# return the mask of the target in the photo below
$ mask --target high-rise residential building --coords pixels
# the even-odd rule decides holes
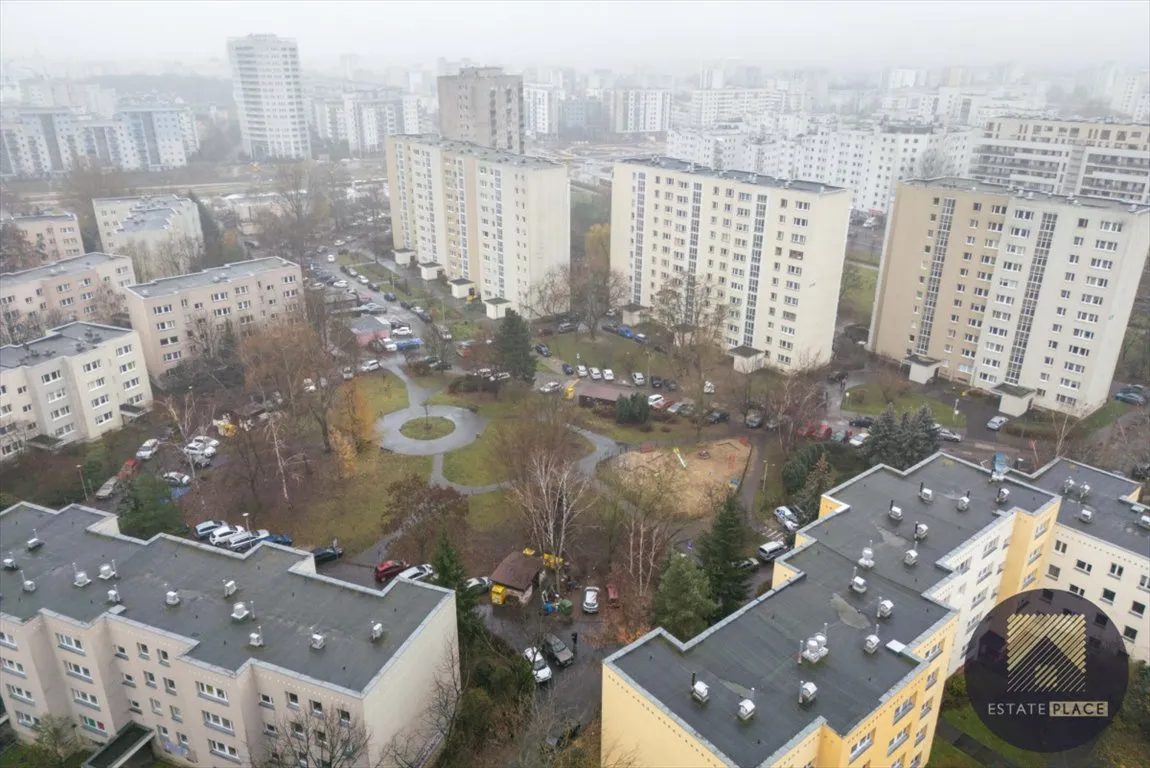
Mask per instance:
[[[508,309],[531,316],[532,289],[550,270],[570,264],[570,194],[567,168],[563,164],[430,136],[393,137],[388,138],[387,163],[394,243],[397,251],[409,251],[432,272],[437,266],[445,272],[456,296],[479,295],[487,304],[488,316],[499,317]]]
[[[212,353],[226,336],[228,327],[239,337],[260,324],[297,313],[302,301],[302,277],[299,265],[277,256],[230,263],[199,272],[164,278],[129,286],[124,289],[125,304],[132,326],[139,334],[148,373],[157,378],[182,362],[206,353]]]
[[[0,175],[19,177],[38,177],[69,172],[73,167],[76,153],[75,140],[78,117],[70,108],[45,108],[41,109],[21,109],[18,114],[0,123],[0,134],[4,138],[0,145]]]
[[[1150,121],[1150,70],[1141,72],[1125,74],[1117,79],[1110,103],[1111,109],[1120,114],[1126,116],[1134,123],[1144,124]]]
[[[83,255],[83,248],[78,221],[75,214],[67,212],[53,212],[49,213],[21,215],[13,217],[0,217],[0,226],[11,226],[22,230],[29,244],[33,246],[45,261],[53,261]]]
[[[182,105],[124,105],[116,113],[117,120],[125,125],[126,132],[136,148],[139,169],[153,171],[187,166],[188,157],[198,151],[199,145],[194,116],[190,108]]]
[[[524,86],[525,133],[530,137],[552,137],[558,135],[560,128],[560,118],[564,96],[563,90],[557,85],[530,83]]]
[[[724,339],[747,369],[763,366],[792,370],[830,360],[836,315],[826,308],[836,306],[845,250],[851,198],[848,190],[808,181],[785,181],[755,174],[718,171],[669,158],[623,160],[615,165],[612,186],[611,267],[628,276],[632,303],[651,308],[663,288],[681,285],[688,280],[711,289],[718,301],[730,305]]]
[[[995,117],[981,127],[981,136],[972,140],[972,161],[970,175],[978,180],[1059,195],[1081,195],[1150,204],[1150,124],[1008,117]]]
[[[911,378],[923,382],[936,374],[999,395],[1001,412],[1021,416],[1031,405],[1081,415],[1105,404],[1138,284],[1150,249],[1150,207],[1104,199],[1057,196],[956,178],[900,183],[893,212],[888,219],[886,245],[880,268],[869,346],[878,355],[909,363]]]
[[[667,134],[666,153],[669,157],[694,163],[716,170],[733,170],[754,171],[757,157],[756,146],[763,141],[758,134],[744,124],[723,128],[716,127],[704,129],[690,128],[672,130]]]
[[[144,414],[152,401],[152,392],[143,361],[138,335],[134,330],[85,322],[74,322],[53,329],[44,336],[21,344],[0,347],[0,391],[4,396],[0,402],[0,460],[13,457],[34,444],[50,449],[69,442],[93,440]]]
[[[243,554],[163,533],[146,541],[121,534],[117,516],[78,504],[55,510],[21,503],[0,512],[0,537],[13,546],[14,567],[0,571],[5,600],[0,613],[0,644],[6,684],[0,694],[19,739],[32,742],[47,715],[66,718],[84,739],[111,750],[92,759],[111,766],[146,748],[168,763],[184,766],[262,765],[281,760],[286,740],[311,763],[326,762],[331,750],[355,743],[357,765],[392,765],[390,749],[408,744],[430,750],[436,745],[430,728],[435,692],[458,677],[458,641],[454,592],[398,578],[381,591],[318,574],[311,552],[263,542]]]
[[[1089,598],[1115,625],[1131,658],[1150,659],[1150,632],[1146,627],[1150,529],[1138,524],[1140,485],[1116,475],[1061,458],[1032,476],[1012,474],[993,482],[990,470],[941,452],[902,472],[880,464],[824,494],[818,506],[818,519],[796,533],[794,549],[774,561],[772,589],[694,638],[676,638],[660,627],[604,660],[602,694],[602,762],[623,757],[638,766],[784,766],[924,765],[932,751],[946,677],[962,667],[969,643],[983,618],[1000,601],[1029,590],[1064,589]]]
[[[688,108],[688,121],[690,126],[702,127],[759,117],[781,111],[785,103],[786,91],[772,89],[715,88],[692,90]]]
[[[462,67],[457,74],[439,76],[438,82],[439,122],[440,133],[445,139],[475,144],[487,148],[522,154],[525,128],[524,89],[522,76],[505,74],[500,67]]]
[[[606,92],[603,96],[607,108],[608,118],[608,128],[611,132],[620,134],[641,133],[666,133],[671,127],[672,96],[669,90],[659,89],[621,88]]]
[[[295,40],[267,34],[228,39],[228,51],[244,153],[255,160],[274,159],[307,159],[311,157],[310,138],[300,68],[298,47]]]

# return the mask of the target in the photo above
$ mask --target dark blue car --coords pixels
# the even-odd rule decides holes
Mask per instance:
[[[562,366],[563,373],[567,375],[574,375],[575,371],[574,367],[567,363],[563,363]]]

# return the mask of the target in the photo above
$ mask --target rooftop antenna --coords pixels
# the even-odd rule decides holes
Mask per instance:
[[[36,587],[34,580],[26,578],[23,570],[21,568],[20,573],[22,582],[22,586],[23,590],[27,592],[31,592],[35,591]]]

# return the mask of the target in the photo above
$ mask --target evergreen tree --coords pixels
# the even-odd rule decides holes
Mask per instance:
[[[900,437],[898,433],[898,424],[893,406],[888,406],[886,410],[871,427],[868,438],[862,446],[872,464],[886,464],[897,467],[899,456],[898,442]]]
[[[819,458],[825,455],[826,450],[823,443],[809,443],[797,452],[787,461],[782,470],[782,479],[785,492],[789,495],[797,494],[804,487],[809,474]]]
[[[833,469],[825,453],[818,458],[808,475],[805,483],[797,498],[798,514],[800,525],[806,525],[817,518],[821,501],[821,496],[833,486],[835,477]]]
[[[737,500],[733,494],[728,495],[716,514],[711,530],[700,540],[700,560],[710,586],[710,595],[717,605],[716,621],[737,610],[747,598],[749,587],[749,572],[734,565],[742,554],[744,535],[743,516]]]
[[[910,430],[906,438],[910,462],[908,466],[918,463],[939,450],[938,428],[933,413],[929,407],[924,404],[913,417]]]
[[[120,530],[126,535],[144,539],[150,538],[158,533],[175,531],[183,520],[180,511],[171,501],[170,490],[165,481],[152,474],[142,474],[130,482],[120,503]]]
[[[194,192],[188,189],[187,196],[196,205],[199,214],[201,229],[204,245],[203,263],[201,268],[207,268],[224,264],[222,234],[216,221],[211,211],[198,197]]]
[[[534,381],[535,361],[531,353],[531,340],[530,331],[524,319],[513,310],[508,310],[494,338],[495,356],[501,370],[511,373],[513,377],[529,382]]]
[[[705,574],[688,556],[672,556],[663,574],[653,602],[653,623],[663,628],[681,641],[687,641],[705,629],[711,616],[715,613],[717,606],[709,597],[710,588]]]
[[[438,585],[455,591],[458,627],[460,641],[465,649],[482,634],[483,628],[482,621],[474,610],[477,605],[476,594],[466,588],[467,576],[459,556],[447,535],[447,531],[442,531],[435,551],[432,556],[431,563],[435,576],[435,581]]]

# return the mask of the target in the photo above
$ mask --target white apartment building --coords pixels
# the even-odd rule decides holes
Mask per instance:
[[[118,739],[118,754],[102,753],[108,765],[127,758],[146,745],[166,762],[186,766],[262,765],[276,760],[270,753],[288,728],[305,735],[299,747],[317,765],[332,728],[366,729],[367,749],[360,757],[364,765],[390,764],[386,751],[392,743],[423,742],[437,684],[449,684],[458,677],[458,641],[454,592],[397,578],[381,591],[318,574],[312,555],[305,551],[263,542],[243,555],[163,533],[145,542],[120,533],[117,516],[79,505],[54,510],[22,503],[0,512],[0,531],[12,562],[0,572],[5,599],[0,615],[1,696],[19,739],[31,741],[48,713],[72,720],[78,736],[100,749]]]
[[[672,105],[671,91],[662,89],[621,89],[604,92],[608,115],[608,125],[611,132],[623,134],[638,133],[665,133],[670,129]]]
[[[771,89],[714,88],[712,89],[698,89],[691,92],[688,109],[688,117],[689,125],[695,127],[707,127],[722,123],[758,118],[782,111],[786,103],[787,94],[784,90]]]
[[[755,367],[763,365],[788,370],[831,358],[838,295],[850,213],[849,191],[809,181],[786,181],[754,174],[716,171],[669,158],[623,160],[615,165],[612,186],[611,267],[628,276],[632,303],[651,308],[661,290],[689,278],[716,291],[718,299],[729,304],[725,343]]]
[[[439,132],[446,140],[472,143],[483,147],[522,154],[525,125],[523,76],[507,74],[499,67],[462,67],[457,74],[441,76],[437,80]]]
[[[160,195],[93,199],[93,207],[96,215],[102,246],[105,251],[121,253],[134,257],[138,277],[143,279],[187,271],[197,257],[203,253],[204,243],[198,206],[191,199],[173,195]]]
[[[77,216],[71,213],[43,213],[0,218],[0,225],[16,227],[22,230],[28,242],[47,260],[57,260],[82,255],[83,251]]]
[[[688,128],[672,130],[667,133],[666,156],[717,170],[755,170],[757,158],[756,147],[762,140],[758,135],[742,125],[728,128],[712,128],[708,129]]]
[[[388,142],[389,189],[395,249],[413,251],[421,265],[442,267],[458,296],[472,292],[488,302],[488,315],[499,317],[508,308],[529,316],[533,285],[552,270],[570,263],[570,194],[567,168],[562,164],[429,136],[389,137]]]
[[[68,172],[73,167],[75,156],[75,139],[78,117],[70,108],[46,108],[42,109],[22,109],[19,114],[4,119],[0,124],[0,174],[5,177],[32,178]]]
[[[11,458],[33,445],[51,450],[63,443],[93,440],[143,414],[152,402],[152,392],[144,366],[138,334],[133,330],[85,322],[73,322],[52,330],[43,337],[23,344],[0,346],[0,460]]]
[[[127,121],[118,119],[84,119],[77,122],[74,129],[75,155],[99,166],[126,170],[140,170],[139,148],[130,133]]]
[[[302,302],[302,280],[300,266],[277,256],[231,263],[203,271],[128,286],[125,290],[125,303],[133,327],[139,334],[149,375],[157,378],[182,362],[210,350],[231,329],[237,338],[258,325],[297,312]]]
[[[377,154],[385,151],[386,136],[409,133],[419,133],[418,129],[408,130],[404,99],[397,97],[378,97],[369,93],[346,93],[337,98],[316,99],[312,104],[314,122],[319,136],[326,141],[348,141],[349,151],[356,155]]]
[[[1137,73],[1129,73],[1117,78],[1110,102],[1111,109],[1120,114],[1128,117],[1134,123],[1145,123],[1150,121],[1150,72],[1144,71]]]
[[[267,34],[228,39],[228,50],[244,152],[254,160],[275,159],[309,159],[311,155],[310,138],[300,68],[298,47],[295,40]]]
[[[523,90],[524,97],[525,131],[529,137],[550,137],[558,135],[560,128],[560,117],[564,95],[563,90],[555,85],[532,83],[526,83]]]
[[[123,168],[158,171],[187,166],[188,157],[198,151],[199,144],[194,115],[189,107],[177,105],[124,105],[117,112],[116,119],[124,125],[126,131],[136,150],[138,165],[133,168]]]
[[[115,89],[105,88],[95,84],[87,84],[65,79],[34,78],[21,80],[19,84],[22,105],[35,108],[72,108],[105,118],[111,117],[115,111],[117,98]]]
[[[921,382],[936,374],[998,394],[1002,413],[1021,415],[1032,405],[1082,416],[1105,404],[1138,284],[1150,249],[1150,207],[1093,198],[1070,198],[1014,189],[968,179],[943,178],[901,183],[893,212],[889,219],[871,326],[870,347],[877,355],[909,362],[912,378]]]
[[[94,252],[43,264],[31,269],[4,274],[0,284],[0,309],[3,313],[4,333],[11,337],[14,331],[36,328],[45,328],[45,324],[55,324],[65,318],[88,320],[99,311],[99,288],[104,285],[118,292],[135,282],[135,274],[131,260],[126,257],[98,252]]]
[[[1150,124],[1087,121],[1083,120],[1037,119],[1024,117],[997,117],[983,124],[979,137],[972,140],[972,159],[970,175],[979,180],[1058,195],[1076,195],[1115,199],[1143,204],[1150,203]]]

